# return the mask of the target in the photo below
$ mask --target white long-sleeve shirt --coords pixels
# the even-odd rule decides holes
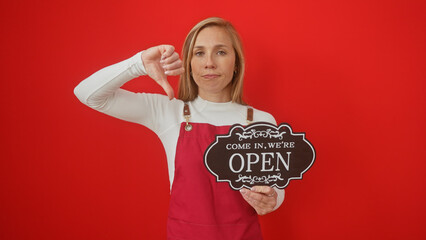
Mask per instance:
[[[128,59],[113,65],[104,68],[98,71],[80,83],[74,90],[75,95],[84,104],[94,109],[114,117],[146,126],[157,134],[161,141],[166,152],[170,185],[172,186],[174,177],[176,148],[179,135],[180,124],[185,121],[183,114],[184,102],[176,99],[170,100],[167,96],[159,94],[141,93],[135,93],[119,88],[126,83],[135,78],[146,74],[141,55],[141,51],[139,53]],[[232,125],[237,123],[245,125],[247,117],[247,106],[231,102],[221,103],[211,102],[198,97],[193,101],[188,103],[191,113],[191,122],[200,123],[206,123],[217,126],[228,125]],[[253,121],[264,121],[276,124],[275,119],[268,113],[255,109],[254,108]],[[275,189],[278,194],[276,209],[280,206],[284,198],[284,190]]]

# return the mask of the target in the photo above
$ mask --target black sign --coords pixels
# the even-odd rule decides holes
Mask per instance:
[[[204,162],[208,170],[215,176],[218,182],[229,182],[230,187],[236,191],[244,187],[249,188],[256,185],[267,185],[272,187],[285,188],[291,179],[302,179],[302,175],[311,167],[315,159],[315,151],[312,145],[305,138],[305,133],[294,133],[289,125],[283,123],[278,126],[264,122],[258,122],[245,127],[239,124],[233,125],[227,135],[220,135],[216,136],[216,140],[209,146],[204,155]]]

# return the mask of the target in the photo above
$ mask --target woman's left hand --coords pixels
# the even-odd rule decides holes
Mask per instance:
[[[273,211],[277,203],[277,195],[276,191],[272,188],[268,186],[252,186],[251,190],[243,188],[240,191],[243,197],[256,211],[258,215],[264,215],[269,213]]]

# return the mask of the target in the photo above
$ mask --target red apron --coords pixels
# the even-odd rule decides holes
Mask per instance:
[[[175,166],[175,172],[171,195],[167,229],[168,240],[225,240],[229,239],[236,240],[258,240],[262,239],[261,231],[256,212],[242,197],[239,191],[232,190],[227,183],[217,183],[214,176],[208,172],[204,164],[204,153],[207,148],[214,140],[217,134],[226,134],[231,126],[214,126],[209,124],[199,123],[191,123],[192,127],[191,131],[185,131],[185,123],[182,122],[176,151]]]

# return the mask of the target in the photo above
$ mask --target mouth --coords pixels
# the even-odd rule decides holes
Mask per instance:
[[[209,79],[211,79],[217,78],[221,75],[215,74],[206,74],[201,76],[204,78]]]

